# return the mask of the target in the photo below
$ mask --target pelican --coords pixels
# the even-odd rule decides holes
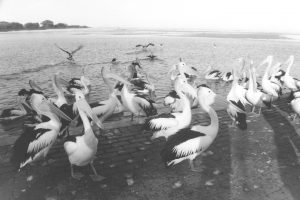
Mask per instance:
[[[95,104],[91,104],[92,110],[99,118],[100,116],[100,121],[104,121],[109,117],[115,112],[119,113],[120,112],[124,110],[124,109],[116,94],[116,89],[113,89],[108,79],[111,78],[116,79],[114,80],[120,81],[127,84],[132,84],[120,77],[111,73],[110,72],[106,67],[103,67],[101,70],[102,77],[104,82],[108,87],[110,94],[109,99],[105,100],[106,101],[101,101]]]
[[[233,79],[233,74],[230,72],[226,72],[228,73],[224,73],[221,77],[222,80],[226,82],[232,81]]]
[[[68,60],[73,62],[74,60],[73,56],[75,53],[83,48],[83,45],[78,46],[76,49],[70,52],[60,47],[56,44],[55,45],[56,47],[62,51],[68,54],[67,60],[68,58]]]
[[[12,163],[13,163],[20,169],[39,158],[43,157],[45,158],[50,149],[58,137],[61,124],[59,117],[63,118],[70,121],[71,119],[62,112],[47,99],[41,94],[37,94],[35,93],[30,96],[30,101],[32,106],[38,113],[47,117],[47,120],[40,123],[25,127],[24,131],[20,137],[16,141],[13,147],[13,153],[11,159]]]
[[[227,110],[227,112],[232,119],[233,121],[233,125],[234,123],[242,130],[247,130],[246,113],[245,105],[250,103],[245,99],[246,93],[246,89],[239,85],[238,82],[238,78],[235,69],[233,69],[233,78],[232,87],[229,93],[228,92],[227,101],[229,102]]]
[[[94,174],[90,177],[95,181],[101,181],[104,177],[100,176],[94,168],[93,161],[97,152],[98,139],[95,135],[88,119],[88,116],[96,123],[98,127],[103,128],[103,126],[101,122],[93,112],[89,105],[85,100],[85,98],[81,91],[73,87],[72,91],[75,95],[76,100],[75,105],[77,108],[80,116],[83,122],[84,128],[84,135],[80,136],[69,135],[66,139],[64,143],[64,148],[66,153],[67,153],[70,164],[71,170],[71,176],[76,179],[79,179],[83,176],[79,173],[75,174],[73,169],[73,165],[80,166],[84,166],[90,164]]]
[[[294,110],[295,114],[293,120],[294,121],[295,121],[297,116],[300,116],[300,90],[296,91],[292,91],[293,95],[293,100],[291,102],[292,109]]]
[[[262,81],[262,87],[264,91],[265,92],[271,96],[271,101],[276,100],[279,96],[280,90],[281,92],[281,87],[277,83],[273,82],[269,79],[269,74],[271,69],[273,58],[273,56],[268,56],[264,61],[263,60],[259,66],[264,66],[262,65],[267,64],[267,67],[263,76]]]
[[[285,74],[282,78],[282,82],[283,81],[285,86],[289,88],[291,91],[295,91],[299,89],[300,89],[300,82],[296,80],[291,76],[289,75],[291,68],[292,64],[293,66],[294,61],[294,57],[292,54],[286,62],[285,62],[287,66],[287,69]]]
[[[261,107],[266,106],[270,108],[271,106],[271,96],[259,90],[257,90],[256,79],[256,71],[255,67],[252,67],[253,63],[253,61],[250,62],[249,73],[249,87],[246,93],[246,99],[254,106],[252,112],[254,112],[255,106],[259,106],[260,107],[258,115],[261,111]]]
[[[185,128],[191,123],[191,120],[192,116],[190,102],[186,95],[189,94],[196,98],[197,95],[195,89],[188,84],[186,79],[184,78],[186,77],[180,76],[182,77],[177,77],[174,84],[175,90],[180,98],[181,98],[183,102],[182,104],[183,109],[181,113],[176,112],[170,113],[164,113],[157,116],[149,117],[151,118],[146,119],[144,126],[144,129],[154,131],[153,136],[150,138],[153,139],[161,137],[165,137],[166,139],[180,130],[180,129]]]
[[[131,92],[130,91],[127,86],[129,84],[125,83],[120,83],[120,82],[114,87],[117,89],[121,92],[121,100],[124,107],[132,113],[131,121],[132,119],[133,121],[133,115],[140,116],[141,113],[145,113],[148,116],[157,114],[157,109],[153,106],[154,101],[148,98],[147,97],[146,95],[142,95]]]
[[[218,70],[211,70],[212,68],[211,66],[207,66],[209,67],[205,70],[204,74],[205,72],[205,79],[209,79],[214,80],[220,79],[221,75],[221,72]]]
[[[142,48],[145,52],[149,46],[156,46],[152,43],[147,43],[149,44],[142,45],[140,44],[136,45],[136,48],[141,47],[142,47]]]
[[[22,89],[18,92],[17,103],[18,108],[12,108],[4,109],[1,114],[1,119],[8,120],[13,120],[20,117],[27,115],[32,110],[31,106],[27,103],[26,98],[30,95],[30,91],[27,91],[26,89]]]
[[[195,125],[189,128],[182,129],[175,134],[171,136],[165,145],[160,154],[164,163],[165,163],[167,167],[177,164],[185,160],[189,160],[190,167],[192,171],[201,171],[196,169],[194,165],[193,160],[210,146],[216,137],[219,129],[219,123],[217,114],[211,106],[214,102],[216,94],[205,85],[200,85],[197,94],[199,102],[204,111],[208,113],[211,119],[211,124],[208,126]]]
[[[198,74],[199,74],[196,68],[188,66],[180,57],[180,62],[177,64],[172,66],[170,70],[169,69],[168,74],[171,74],[171,80],[174,81],[178,75],[179,74],[184,74],[186,78],[187,78],[191,85],[193,85],[195,80],[195,76],[196,78]],[[176,72],[176,74],[173,73]]]
[[[164,106],[168,106],[170,107],[172,112],[181,112],[183,109],[183,104],[180,98],[175,90],[172,90],[165,96],[164,101]]]

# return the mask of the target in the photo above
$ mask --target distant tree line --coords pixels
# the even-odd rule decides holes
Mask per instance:
[[[12,22],[0,21],[0,30],[1,32],[5,31],[22,30],[37,30],[52,29],[56,29],[75,28],[89,28],[86,26],[72,25],[68,25],[64,23],[60,23],[54,24],[54,22],[50,20],[44,20],[43,22],[39,23],[35,23],[29,22],[24,24],[24,25],[18,22]]]

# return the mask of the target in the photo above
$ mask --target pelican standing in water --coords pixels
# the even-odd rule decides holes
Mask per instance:
[[[186,95],[189,94],[195,98],[197,97],[197,95],[195,89],[187,83],[187,81],[184,76],[180,76],[176,78],[174,86],[176,91],[177,91],[178,96],[182,99],[183,108],[182,112],[178,113],[179,112],[173,113],[164,113],[157,116],[151,117],[145,120],[144,129],[147,130],[154,131],[153,136],[150,138],[153,139],[161,137],[165,137],[166,139],[180,130],[180,129],[185,128],[191,123],[191,120],[192,116],[190,102]]]
[[[84,134],[81,136],[69,135],[66,139],[64,143],[64,148],[68,156],[70,162],[71,172],[71,176],[76,179],[81,179],[82,175],[78,173],[74,174],[73,165],[80,166],[84,166],[90,164],[94,174],[90,177],[95,181],[101,181],[104,177],[100,176],[95,169],[93,163],[97,150],[98,140],[94,133],[90,123],[88,119],[88,116],[96,123],[98,127],[103,128],[102,124],[95,114],[93,112],[89,105],[85,100],[85,98],[81,91],[73,87],[72,91],[75,95],[76,100],[75,105],[77,108],[82,121],[83,121],[84,130]]]
[[[61,117],[67,120],[71,121],[71,119],[67,116],[55,106],[47,99],[41,94],[37,94],[35,93],[31,95],[30,100],[32,106],[38,113],[47,117],[48,119],[40,123],[25,127],[24,131],[20,137],[16,141],[13,147],[13,153],[11,159],[12,163],[13,163],[20,169],[39,158],[43,157],[45,158],[46,156],[58,137],[61,124],[59,117]]]
[[[166,143],[160,154],[164,163],[165,163],[167,167],[177,164],[185,160],[189,160],[190,167],[192,171],[201,171],[202,168],[196,169],[193,162],[195,158],[208,148],[212,143],[216,137],[219,129],[219,123],[217,114],[211,106],[214,103],[216,94],[205,85],[200,85],[197,94],[199,103],[204,110],[206,112],[210,115],[211,123],[209,126],[195,125],[191,128],[187,128],[179,130],[176,134],[172,135]]]
[[[55,45],[56,47],[62,51],[68,54],[68,55],[67,59],[72,62],[74,62],[74,60],[73,55],[77,52],[83,48],[83,45],[78,46],[75,50],[71,51],[71,52],[64,49],[60,47],[56,44]]]

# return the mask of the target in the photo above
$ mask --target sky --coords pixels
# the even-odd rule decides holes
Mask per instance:
[[[293,33],[300,33],[300,27],[299,23],[300,17],[300,0],[195,0],[94,0],[0,0],[0,21],[7,21],[11,22],[15,21],[23,23],[30,22],[40,22],[46,19],[50,19],[56,23],[62,22],[68,24],[85,25],[93,27],[125,27],[150,28],[185,29],[233,31],[270,32]]]

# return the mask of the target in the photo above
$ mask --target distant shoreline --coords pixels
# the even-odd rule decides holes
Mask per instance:
[[[78,29],[91,28],[87,26],[67,26],[69,27],[59,28],[46,28],[30,29],[19,29],[5,30],[1,30],[0,28],[0,32],[5,32],[20,31],[29,31],[44,30],[54,30],[69,29]]]

